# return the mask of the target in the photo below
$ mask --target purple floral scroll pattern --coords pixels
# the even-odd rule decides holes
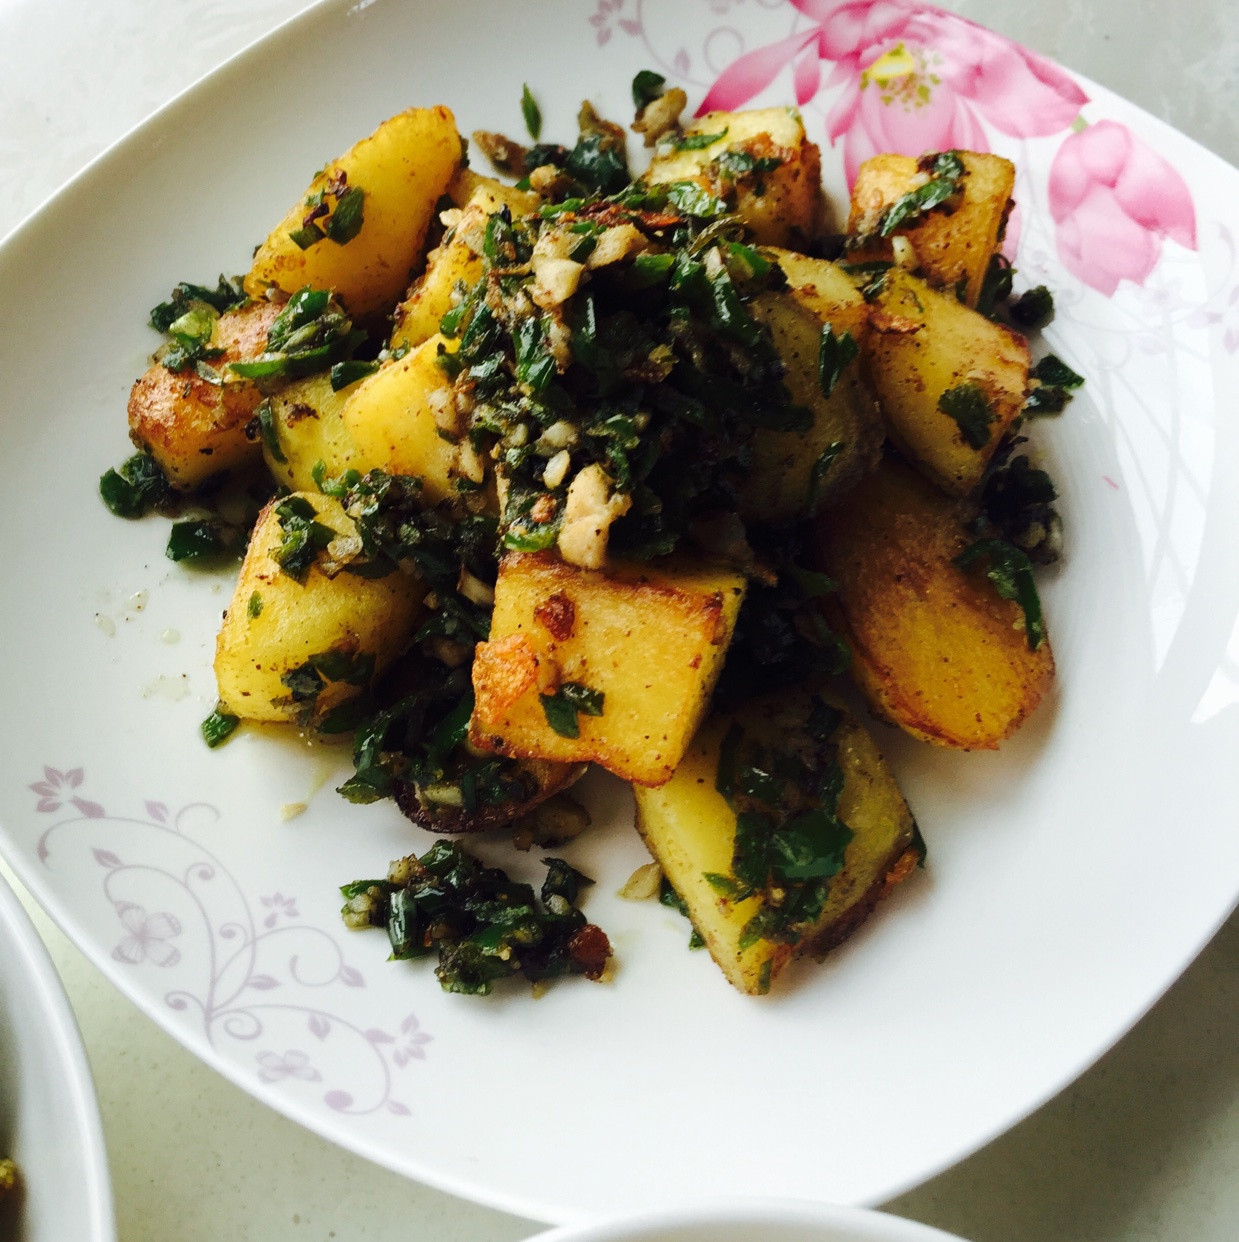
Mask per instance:
[[[37,797],[36,812],[63,815],[39,836],[37,857],[47,869],[75,868],[97,876],[103,903],[97,912],[105,927],[114,918],[112,959],[125,968],[141,973],[170,1009],[196,1022],[211,1047],[244,1066],[263,1084],[317,1093],[326,1106],[342,1114],[411,1116],[410,1108],[396,1095],[398,1077],[415,1061],[424,1061],[431,1037],[410,1014],[392,1031],[367,1025],[350,997],[361,998],[367,982],[330,934],[301,920],[296,897],[279,891],[260,898],[253,908],[228,868],[187,830],[192,820],[216,821],[219,813],[206,803],[189,804],[174,813],[164,802],[145,801],[143,817],[111,816],[100,803],[83,797],[84,769],[49,768],[29,787]]]
[[[822,112],[824,136],[831,146],[841,146],[847,184],[851,185],[863,160],[883,151],[911,155],[954,148],[989,151],[991,130],[1006,143],[1059,138],[1059,145],[1050,168],[1047,199],[1059,263],[1085,286],[1111,298],[1124,281],[1141,288],[1160,261],[1167,241],[1193,252],[1198,247],[1195,209],[1185,180],[1133,130],[1112,120],[1088,121],[1083,114],[1090,98],[1072,76],[1048,60],[964,18],[916,0],[785,0],[765,5],[768,31],[787,17],[787,33],[753,47],[734,24],[710,28],[695,55],[682,45],[654,56],[659,66],[685,81],[699,80],[701,66],[719,58],[710,51],[727,46],[726,63],[709,78],[698,113],[741,108],[778,81],[785,99]],[[643,0],[602,0],[590,20],[609,37],[615,30],[643,39],[652,54],[659,52],[652,32],[657,12]],[[1012,253],[1021,227],[1018,213],[1011,221],[1007,250]],[[711,13],[721,16],[730,10],[711,0]]]

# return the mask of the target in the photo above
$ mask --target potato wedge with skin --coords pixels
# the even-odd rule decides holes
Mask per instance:
[[[261,456],[258,443],[247,438],[245,430],[262,397],[257,387],[249,381],[230,379],[220,386],[200,377],[193,368],[175,374],[157,361],[134,383],[127,406],[131,438],[137,447],[149,451],[173,485],[189,491],[220,475],[255,465]],[[224,375],[227,363],[253,359],[265,350],[268,329],[283,307],[263,300],[221,314],[215,324],[211,345],[225,352],[210,363]]]
[[[904,272],[892,269],[871,304],[870,331],[865,339],[865,357],[871,386],[884,416],[891,440],[930,478],[953,495],[965,495],[977,486],[1004,432],[1022,411],[1026,400],[1030,356],[1026,340],[1013,330],[994,322]]]
[[[337,392],[332,389],[329,375],[323,373],[289,383],[267,399],[270,410],[270,434],[262,437],[262,451],[266,465],[277,482],[294,491],[318,491],[313,474],[315,466],[321,461],[328,478],[337,476],[354,465],[358,453],[344,424],[343,410],[355,384]]]
[[[916,215],[893,231],[911,243],[924,280],[955,295],[969,307],[976,307],[990,262],[1000,244],[1012,201],[1016,169],[1010,161],[993,154],[959,151],[964,170],[960,201],[952,211],[934,210]],[[864,243],[847,257],[856,262],[892,258],[892,241],[871,235],[884,210],[927,179],[915,158],[883,153],[862,163],[853,187],[848,232],[863,235]]]
[[[745,578],[728,569],[679,563],[615,564],[600,570],[578,569],[547,553],[508,555],[500,564],[489,642],[478,645],[472,676],[476,700],[470,739],[481,748],[514,757],[546,758],[566,762],[596,762],[628,780],[653,785],[668,780],[706,711],[711,690],[719,674],[745,590]],[[603,696],[600,715],[576,714],[577,737],[566,736],[552,726],[541,696],[561,693],[564,682],[580,685]]]
[[[436,206],[462,162],[461,142],[452,113],[442,106],[425,109],[409,109],[388,120],[321,171],[257,251],[244,288],[255,297],[272,284],[290,295],[305,286],[332,290],[354,318],[367,318],[388,312],[407,288],[411,270],[420,262],[426,236]],[[333,239],[333,221],[343,195],[362,191],[360,228],[343,242]],[[312,225],[326,235],[302,248],[291,236]],[[330,214],[312,219],[312,201],[323,197]]]
[[[638,830],[671,884],[688,908],[689,918],[727,979],[742,992],[761,995],[795,955],[820,957],[843,940],[863,922],[880,899],[913,868],[920,855],[914,846],[914,820],[872,737],[851,715],[841,711],[840,721],[826,745],[833,747],[843,779],[836,815],[853,833],[844,853],[842,869],[830,879],[825,905],[811,924],[797,928],[787,943],[763,939],[744,945],[744,928],[763,906],[761,894],[733,901],[705,877],[732,875],[737,816],[717,787],[722,742],[735,724],[768,746],[795,736],[811,709],[811,695],[795,693],[763,697],[731,715],[712,719],[703,726],[669,782],[657,788],[634,787]]]
[[[364,689],[407,646],[426,590],[418,580],[399,571],[373,580],[341,571],[330,577],[323,570],[322,552],[301,582],[283,571],[274,556],[285,536],[276,500],[265,507],[254,529],[233,597],[217,638],[215,669],[220,701],[226,711],[250,721],[295,722],[318,717]],[[336,499],[320,494],[297,493],[317,512],[317,521],[346,537],[355,535],[356,527]],[[313,660],[323,684],[316,695],[284,680],[292,673],[306,670]]]
[[[837,506],[818,516],[817,535],[822,567],[837,583],[827,609],[833,624],[852,650],[852,674],[876,712],[922,740],[957,749],[992,749],[1016,730],[1049,690],[1055,671],[1049,639],[1030,651],[1019,604],[1001,597],[982,571],[964,571],[953,562],[975,540],[965,526],[975,512],[967,503],[946,497],[906,465],[889,457]]]
[[[885,433],[873,399],[862,379],[858,356],[844,367],[829,397],[824,394],[819,374],[819,356],[824,325],[828,323],[837,337],[867,317],[865,303],[843,276],[850,298],[841,294],[837,305],[816,288],[812,307],[789,292],[761,293],[748,305],[757,320],[770,326],[775,346],[786,367],[784,380],[794,403],[812,411],[813,425],[805,432],[759,429],[753,437],[753,465],[740,492],[740,516],[775,523],[789,522],[811,514],[852,485],[877,459]],[[859,351],[860,334],[852,337]]]
[[[462,446],[441,428],[436,418],[436,402],[447,401],[451,383],[438,361],[441,352],[453,352],[458,344],[437,334],[401,358],[395,359],[351,389],[342,414],[344,428],[356,451],[355,463],[360,470],[381,469],[390,474],[415,475],[423,479],[425,503],[432,505],[459,496],[456,481],[469,468],[462,470]]]
[[[691,121],[680,135],[669,135],[660,143],[644,177],[646,184],[665,184],[694,180],[733,207],[760,245],[803,247],[822,231],[825,214],[819,149],[807,139],[799,112],[789,107],[733,112],[712,112]],[[699,149],[676,147],[677,140],[699,141],[712,134],[719,137]]]

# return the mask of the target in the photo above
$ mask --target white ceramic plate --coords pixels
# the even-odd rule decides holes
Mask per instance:
[[[8,1204],[0,1213],[0,1233],[16,1242],[115,1242],[110,1183],[97,1101],[78,1027],[53,964],[33,924],[8,885],[0,877],[0,1153],[18,1161],[25,1184],[16,1212]]]
[[[963,1242],[956,1237],[924,1225],[887,1214],[862,1209],[775,1200],[724,1200],[656,1212],[649,1212],[590,1225],[557,1229],[539,1235],[530,1242],[753,1242],[754,1238],[764,1242]]]
[[[558,1223],[749,1187],[770,1195],[875,1203],[950,1164],[1023,1116],[1095,1060],[1158,996],[1230,911],[1239,888],[1239,833],[1234,832],[1239,738],[1239,488],[1233,393],[1239,389],[1239,275],[1231,230],[1239,173],[1139,111],[953,16],[883,0],[850,5],[602,0],[518,6],[465,0],[446,8],[368,0],[316,8],[169,106],[71,184],[0,250],[7,579],[0,805],[4,849],[38,898],[125,993],[209,1063],[293,1118],[378,1161],[459,1194]],[[586,908],[611,934],[623,967],[611,987],[563,984],[535,1003],[517,989],[483,1002],[440,994],[427,966],[387,964],[383,936],[343,932],[335,887],[427,843],[388,806],[353,808],[331,794],[344,761],[256,732],[208,753],[196,733],[215,696],[209,661],[228,583],[183,572],[163,559],[164,523],[112,520],[94,494],[98,473],[123,458],[125,393],[156,342],[144,317],[175,281],[237,270],[317,166],[408,103],[450,103],[462,127],[519,128],[521,83],[537,88],[549,135],[571,136],[579,99],[626,117],[632,73],[649,66],[729,104],[800,98],[831,189],[843,191],[844,164],[896,139],[911,150],[983,143],[1018,160],[1020,280],[1051,283],[1060,299],[1049,343],[1090,380],[1083,395],[1037,435],[1062,490],[1070,553],[1043,587],[1060,674],[1055,696],[1001,754],[944,754],[889,736],[889,752],[931,846],[931,865],[821,969],[801,969],[762,1001],[735,995],[669,912],[613,896],[643,856],[625,794],[598,776],[585,785],[601,826],[568,855],[598,881]],[[305,801],[306,814],[284,822],[281,806]]]

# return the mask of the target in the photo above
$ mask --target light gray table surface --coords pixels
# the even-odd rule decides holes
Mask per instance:
[[[1130,1034],[1079,1081],[1003,1137],[960,1165],[888,1205],[894,1211],[982,1242],[1138,1242],[1239,1239],[1239,917],[1233,917],[1193,966]],[[420,1238],[451,1242],[497,1242],[531,1236],[539,1226],[407,1181],[327,1143],[264,1107],[201,1063],[130,1005],[60,933],[17,884],[54,956],[77,1013],[97,1080],[112,1168],[121,1242]],[[304,6],[304,0],[0,0],[0,236],[7,232],[77,170],[157,106]],[[1026,43],[1133,100],[1239,165],[1239,4],[1232,0],[1042,0],[966,0],[948,6]]]

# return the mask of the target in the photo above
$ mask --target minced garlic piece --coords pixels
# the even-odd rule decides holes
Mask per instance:
[[[563,521],[558,540],[560,554],[566,562],[585,568],[598,569],[605,563],[610,524],[627,512],[631,504],[630,495],[612,492],[612,482],[599,464],[594,463],[579,472],[570,484],[565,502]]]

